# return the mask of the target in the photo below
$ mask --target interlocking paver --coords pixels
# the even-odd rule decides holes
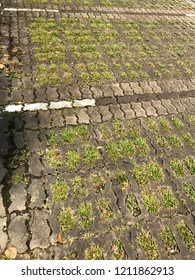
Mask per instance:
[[[159,115],[167,115],[168,114],[166,109],[162,104],[160,100],[151,100],[151,102],[153,106],[156,110]]]
[[[113,116],[110,111],[109,108],[109,106],[100,106],[99,109],[99,111],[102,117],[102,121],[104,122],[106,121],[110,121],[113,117]]]
[[[145,109],[147,116],[158,116],[158,115],[155,108],[152,106],[150,101],[144,102],[145,101],[140,102],[142,103],[142,107]]]
[[[164,106],[170,115],[171,114],[176,114],[177,112],[176,108],[172,105],[171,101],[169,100],[162,99],[161,101]]]
[[[146,111],[142,108],[141,103],[142,102],[134,103],[136,102],[132,102],[131,105],[131,106],[134,111],[137,118],[142,117],[146,117],[147,115],[146,116]]]
[[[89,124],[90,120],[89,115],[88,116],[86,108],[82,108],[77,112],[78,122],[78,123],[83,124]]]
[[[88,259],[95,258],[98,248],[98,258],[107,259],[194,259],[195,255],[190,242],[179,233],[178,224],[185,233],[191,241],[195,234],[193,222],[194,204],[194,159],[193,142],[195,102],[194,93],[195,85],[193,61],[194,55],[194,17],[188,17],[185,13],[193,13],[192,4],[185,1],[154,1],[152,10],[150,0],[140,2],[135,0],[117,1],[85,1],[70,0],[68,7],[66,1],[60,4],[52,0],[46,3],[41,0],[31,0],[30,4],[25,1],[5,2],[6,7],[28,8],[25,10],[5,10],[2,17],[2,43],[0,47],[0,226],[0,258],[5,256],[8,248],[16,247],[17,253],[16,259]],[[162,231],[165,237],[162,243]],[[142,243],[147,241],[147,247]],[[153,249],[148,251],[148,246]]]

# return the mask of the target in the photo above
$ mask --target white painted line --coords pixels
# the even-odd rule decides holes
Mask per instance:
[[[59,13],[59,10],[53,10],[41,9],[37,9],[23,8],[4,8],[3,11],[12,11],[10,12],[14,11],[18,11],[29,12],[27,11],[32,12],[48,12]]]
[[[95,106],[95,99],[85,99],[81,100],[74,100],[73,105],[75,107],[82,107],[91,106]]]
[[[44,110],[48,110],[48,103],[34,103],[30,104],[24,104],[23,110],[26,111],[31,111]]]
[[[95,106],[95,99],[81,99],[83,100],[64,101],[55,101],[57,102],[52,101],[47,103],[26,103],[22,105],[12,104],[5,106],[4,111],[8,112],[12,112],[31,111],[37,111],[42,110],[47,111],[45,110],[60,109],[78,107],[82,107]]]
[[[186,16],[191,17],[195,17],[195,14],[186,14]]]
[[[20,112],[22,110],[23,106],[24,105],[10,105],[6,106],[4,111],[9,112]]]
[[[55,102],[50,102],[49,109],[59,109],[68,108],[72,108],[72,102],[70,101],[59,101]]]

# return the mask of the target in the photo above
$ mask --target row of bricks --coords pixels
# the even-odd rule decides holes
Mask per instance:
[[[23,81],[16,79],[12,80],[12,89],[10,90],[6,89],[1,91],[1,105],[5,105],[10,103],[19,102],[33,102],[56,101],[62,100],[89,99],[93,98],[96,99],[98,104],[102,104],[102,98],[108,98],[129,96],[149,94],[162,94],[166,93],[170,95],[172,93],[177,93],[191,91],[195,91],[195,78],[187,79],[171,79],[148,81],[135,82],[125,83],[120,83],[106,84],[100,87],[85,87],[81,89],[77,86],[73,86],[68,88],[61,88],[57,89],[53,87],[48,87],[47,89],[27,90],[23,92],[17,88],[28,86],[29,80],[24,78]]]
[[[135,14],[127,14],[111,13],[107,13],[81,12],[77,12],[73,11],[75,12],[61,12],[57,15],[63,18],[75,17],[80,18],[99,18],[120,19],[141,19],[156,20],[160,20],[165,19],[163,20],[184,21],[192,21],[192,17],[186,15],[190,15],[188,14],[180,14],[179,16],[171,14],[164,14],[162,13],[157,15],[156,13],[154,14],[143,14],[139,13]],[[38,11],[27,12],[19,11],[15,11],[9,12],[11,11],[5,11],[4,13],[4,17],[9,17],[11,12],[12,19],[14,16],[15,18],[20,17],[20,18],[25,17],[44,17],[46,16],[46,12]],[[56,17],[56,13],[50,13],[49,12],[48,17]]]
[[[82,108],[76,109],[68,108],[61,110],[40,111],[36,112],[24,112],[23,115],[24,120],[26,129],[36,129],[40,127],[62,127],[66,125],[75,125],[80,124],[99,123],[109,121],[113,119],[119,119],[130,118],[134,119],[143,117],[144,118],[153,116],[155,117],[165,115],[183,113],[189,112],[194,113],[195,111],[195,98],[182,98],[184,99],[164,100],[155,100],[144,102],[133,102],[125,104],[122,104],[92,107]],[[16,130],[21,130],[24,124],[18,117],[15,120],[15,126]]]

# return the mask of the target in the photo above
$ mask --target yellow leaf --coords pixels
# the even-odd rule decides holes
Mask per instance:
[[[58,242],[62,244],[63,242],[63,240],[61,232],[59,232],[58,236],[57,240],[58,238]]]
[[[99,146],[98,145],[97,150],[103,149],[103,146]]]
[[[15,247],[12,246],[8,248],[5,252],[5,256],[11,259],[15,259],[17,255],[17,251]]]
[[[5,66],[2,64],[0,64],[0,69],[3,69]]]

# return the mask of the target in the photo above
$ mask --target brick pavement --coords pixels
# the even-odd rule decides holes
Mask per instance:
[[[45,12],[43,5],[32,5],[19,1],[13,3],[9,0],[3,8],[17,8],[17,11],[4,10],[1,49],[4,54],[2,61],[6,66],[0,74],[0,136],[1,140],[0,155],[0,189],[2,195],[0,199],[0,254],[4,255],[11,245],[17,248],[17,259],[60,259],[67,258],[86,259],[91,257],[85,252],[96,244],[102,251],[102,259],[148,259],[148,252],[141,245],[139,241],[140,234],[151,234],[150,242],[154,242],[156,255],[161,259],[193,259],[195,242],[194,213],[194,148],[195,78],[194,73],[190,77],[156,78],[109,82],[99,85],[81,85],[77,83],[70,85],[39,87],[31,88],[32,79],[31,74],[34,70],[32,44],[23,27],[28,25],[28,17],[73,18],[103,18],[119,20],[128,19],[176,20],[186,23],[194,20],[186,14],[194,13],[193,6],[167,10],[159,9],[115,7],[83,6],[58,7],[50,2],[49,9],[57,10]],[[148,178],[150,183],[140,187],[139,177],[134,176],[136,166],[146,165],[151,162],[158,163],[164,175],[162,180]],[[68,144],[60,138],[63,130],[74,129],[78,138],[79,128],[83,125],[89,129],[89,137],[82,142],[78,139]],[[70,207],[74,213],[75,224],[70,230],[63,232],[59,217],[60,210],[64,207]],[[67,183],[69,190],[69,201],[56,202],[52,187],[56,179]],[[82,203],[93,203],[92,211],[93,213],[92,224],[89,228],[82,227],[82,221],[90,217],[81,218],[77,212]],[[161,206],[158,211],[151,212],[144,199],[144,190],[150,192],[152,189]],[[100,158],[97,162],[89,163],[83,159],[85,145],[95,147],[100,153]],[[71,170],[66,163],[68,150],[76,151],[82,159],[82,163],[78,168]],[[155,224],[162,232],[168,224],[175,239],[173,248],[169,248],[170,244],[163,244]],[[166,207],[162,194],[156,190],[168,186],[176,201],[174,206]],[[78,198],[73,191],[73,180],[78,176],[85,180],[82,184],[83,191],[87,188],[86,196]],[[169,163],[176,157],[185,168],[184,176],[176,176]],[[98,174],[102,177],[103,189],[102,193],[95,192],[89,179]],[[116,170],[121,170],[126,173],[127,183],[121,187],[116,178]],[[112,158],[109,153],[109,143],[115,143],[120,151],[117,160]],[[182,221],[186,224],[190,244],[183,239],[178,228]],[[129,156],[123,153],[126,146],[122,147],[124,139],[129,141],[136,151]],[[99,202],[108,199],[107,213],[109,222],[104,220]],[[139,214],[135,214],[132,209],[133,205],[127,206],[127,197],[134,197]],[[138,143],[145,140],[149,151],[142,155]],[[7,79],[7,70],[18,73],[11,79]],[[122,244],[119,250],[114,245],[117,239]],[[25,11],[20,10],[34,8],[43,10]],[[186,160],[192,157],[191,166]],[[58,234],[62,235],[62,243]]]

